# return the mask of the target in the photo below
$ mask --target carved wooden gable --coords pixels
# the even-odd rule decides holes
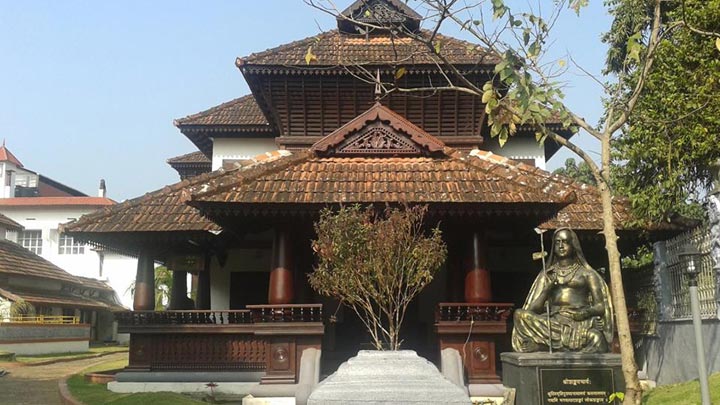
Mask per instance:
[[[355,156],[361,155],[378,156],[428,156],[442,151],[445,145],[441,141],[427,133],[388,108],[377,103],[372,108],[316,143],[312,149],[322,155]]]
[[[410,31],[416,31],[419,27],[422,17],[416,12],[401,0],[357,0],[341,13],[341,15],[338,19],[338,26],[341,31],[354,33],[356,31],[362,32],[369,27],[363,23],[385,27],[392,27],[401,25]]]

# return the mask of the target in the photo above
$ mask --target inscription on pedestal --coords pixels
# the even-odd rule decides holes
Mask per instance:
[[[616,391],[613,370],[609,368],[595,368],[591,369],[575,368],[571,369],[545,368],[540,367],[538,371],[538,385],[540,389],[540,404],[545,405],[568,404],[607,404],[610,395]]]

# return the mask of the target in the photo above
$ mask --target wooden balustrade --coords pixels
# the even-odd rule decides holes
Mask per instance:
[[[252,319],[254,323],[277,322],[322,322],[322,304],[297,304],[295,305],[248,305],[247,308],[252,312]]]
[[[116,317],[120,327],[127,327],[145,325],[202,325],[213,324],[217,325],[238,324],[247,324],[252,323],[252,317],[249,310],[191,310],[189,311],[137,311],[117,312]]]
[[[438,337],[440,350],[448,348],[456,349],[460,353],[468,378],[468,383],[499,383],[500,379],[496,371],[496,343],[508,340],[506,336],[508,332],[508,320],[512,314],[513,304],[505,303],[441,303],[437,306],[435,327]]]
[[[436,313],[436,322],[464,321],[483,322],[506,322],[512,312],[513,304],[503,303],[439,303]]]
[[[252,305],[243,310],[142,311],[122,312],[116,313],[120,332],[130,333],[130,360],[127,370],[146,371],[181,370],[192,371],[265,371],[262,384],[284,383],[295,384],[303,350],[310,348],[320,349],[321,336],[324,332],[321,304],[287,305]]]

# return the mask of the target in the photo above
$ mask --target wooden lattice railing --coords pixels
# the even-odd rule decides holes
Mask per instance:
[[[249,310],[189,310],[187,311],[134,311],[120,312],[116,313],[116,318],[120,326],[159,325],[172,325],[176,324],[199,325],[215,324],[219,325],[252,323],[252,318]]]
[[[303,322],[322,322],[322,304],[291,304],[287,305],[248,305],[246,310],[194,310],[172,311],[131,311],[115,313],[120,326],[163,325],[222,325],[245,324],[279,322],[288,322],[292,323]]]
[[[512,313],[513,304],[505,303],[440,303],[437,308],[436,317],[436,322],[464,321],[485,322],[503,322],[507,320]]]
[[[248,305],[247,307],[250,311],[252,315],[252,319],[254,323],[278,322],[322,322],[322,304],[297,304],[293,305]]]

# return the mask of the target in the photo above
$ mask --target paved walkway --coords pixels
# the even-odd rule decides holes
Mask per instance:
[[[92,365],[103,362],[119,360],[127,357],[128,353],[117,353],[101,357],[37,366],[28,366],[17,363],[0,363],[0,367],[11,373],[0,378],[0,404],[27,405],[56,405],[61,404],[58,389],[58,381],[65,376],[76,373]]]

